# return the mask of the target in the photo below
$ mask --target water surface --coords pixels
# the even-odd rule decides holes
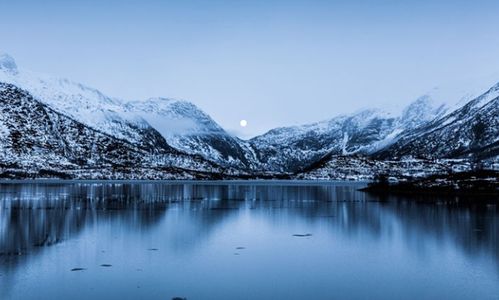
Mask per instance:
[[[170,299],[177,297],[198,299],[499,299],[499,211],[495,205],[460,205],[446,199],[433,199],[429,202],[419,202],[397,197],[381,198],[356,191],[362,184],[346,182],[321,183],[259,182],[68,182],[0,183],[0,299]]]

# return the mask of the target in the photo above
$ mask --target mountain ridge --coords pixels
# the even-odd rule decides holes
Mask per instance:
[[[172,162],[182,161],[185,170],[192,167],[195,172],[212,172],[234,176],[259,176],[263,174],[297,174],[330,165],[327,160],[338,159],[343,162],[345,157],[352,157],[352,161],[364,164],[358,156],[376,160],[399,159],[408,156],[425,159],[444,158],[462,158],[472,160],[481,157],[490,160],[498,159],[497,136],[499,83],[483,93],[460,105],[447,105],[436,99],[435,94],[428,93],[416,99],[397,114],[378,109],[364,109],[351,114],[344,114],[323,121],[302,125],[276,128],[248,140],[242,140],[226,132],[217,122],[191,102],[161,97],[130,101],[109,97],[97,90],[72,81],[19,70],[13,58],[4,54],[0,56],[0,82],[4,82],[0,94],[17,87],[18,98],[29,98],[44,105],[60,115],[80,124],[72,127],[84,126],[86,131],[103,133],[116,142],[123,141],[144,152],[142,155],[150,159],[154,156],[169,167],[175,168]],[[466,135],[433,133],[445,127],[446,123],[451,124],[454,131],[467,133]],[[8,97],[4,94],[0,106],[6,114],[13,114],[15,110],[9,107]],[[8,120],[5,116],[0,123],[0,135],[6,137]],[[471,149],[465,151],[462,144],[455,140],[457,135],[461,139],[468,138]],[[491,126],[485,129],[483,125],[476,125],[479,120],[489,120]],[[470,132],[476,132],[484,136],[469,140]],[[449,149],[442,145],[446,140],[454,143]],[[474,93],[465,93],[458,102]],[[25,134],[36,134],[28,129]],[[168,154],[169,159],[165,159],[164,154]],[[155,165],[148,161],[147,166]]]

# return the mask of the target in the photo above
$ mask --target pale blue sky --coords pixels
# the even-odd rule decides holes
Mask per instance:
[[[499,1],[425,0],[415,1],[125,1],[0,0],[0,49],[12,55],[20,66],[35,71],[66,77],[97,88],[109,95],[129,99],[141,99],[156,96],[175,97],[192,101],[208,113],[225,128],[246,137],[263,132],[273,127],[320,120],[368,106],[384,106],[407,103],[438,84],[498,72],[499,65]],[[250,125],[243,130],[239,126],[239,119],[247,119]]]

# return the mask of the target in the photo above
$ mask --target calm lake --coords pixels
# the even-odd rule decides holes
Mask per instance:
[[[357,191],[364,184],[347,182],[316,183],[268,182],[58,182],[0,183],[0,299],[170,299],[177,297],[191,299],[499,299],[499,208],[495,205],[466,205],[439,199],[423,202],[394,197],[382,198]]]

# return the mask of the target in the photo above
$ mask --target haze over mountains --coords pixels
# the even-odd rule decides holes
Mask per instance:
[[[165,98],[152,98],[141,101],[127,101],[106,96],[97,90],[69,80],[19,70],[13,58],[5,54],[0,54],[0,169],[6,177],[30,177],[51,176],[73,178],[221,178],[233,176],[275,176],[281,174],[298,174],[331,165],[337,175],[338,166],[329,164],[329,160],[351,162],[350,170],[361,158],[365,176],[373,176],[373,170],[365,167],[366,160],[378,165],[382,162],[409,158],[482,160],[492,166],[496,166],[499,153],[499,84],[455,92],[452,101],[442,96],[441,91],[435,90],[417,99],[398,114],[378,109],[368,109],[307,125],[277,128],[249,140],[242,140],[228,133],[209,116],[190,102]],[[323,170],[322,174],[333,174],[332,170]]]

